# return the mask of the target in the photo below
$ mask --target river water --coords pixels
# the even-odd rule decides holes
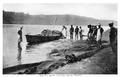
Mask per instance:
[[[26,48],[27,44],[25,36],[27,34],[40,34],[42,30],[47,29],[53,30],[57,30],[61,31],[62,30],[62,26],[60,25],[26,25],[18,24],[20,25],[13,24],[9,25],[11,24],[4,24],[3,27],[3,68],[4,68],[17,65],[22,64],[32,63],[37,62],[44,61],[48,59],[47,54],[51,52],[51,50],[55,48],[59,45],[62,45],[64,47],[66,45],[66,46],[70,44],[70,42],[67,43],[69,44],[63,44],[68,41],[65,40],[70,39],[70,35],[69,32],[70,26],[66,26],[67,28],[67,38],[62,40],[61,39],[57,41],[55,41],[44,43],[37,45],[31,46],[30,48]],[[21,59],[18,61],[17,57],[18,55],[18,38],[19,38],[17,33],[21,26],[23,26],[23,42],[21,43],[22,49]],[[88,30],[87,26],[82,26],[84,36],[85,35],[86,35],[88,31]],[[107,26],[103,26],[104,30],[106,30],[110,28]],[[63,34],[65,34],[65,31],[63,31]],[[83,38],[83,39],[87,39],[85,38],[87,37]]]

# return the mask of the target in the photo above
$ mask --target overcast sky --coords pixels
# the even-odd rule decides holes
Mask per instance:
[[[4,4],[3,6],[3,10],[8,11],[22,12],[31,14],[32,15],[46,14],[47,16],[47,14],[51,15],[56,14],[70,14],[82,16],[91,17],[98,19],[106,19],[113,20],[117,20],[117,4],[89,4],[91,3],[87,4],[60,4],[56,3],[58,4]]]

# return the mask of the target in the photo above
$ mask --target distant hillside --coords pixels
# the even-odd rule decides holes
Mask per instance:
[[[47,25],[72,25],[70,24],[77,25],[81,25],[96,24],[101,23],[103,25],[108,25],[108,23],[112,22],[116,23],[114,24],[117,25],[117,21],[109,20],[100,20],[88,17],[73,15],[31,15],[22,13],[18,13],[14,12],[3,11],[3,24],[32,24]]]

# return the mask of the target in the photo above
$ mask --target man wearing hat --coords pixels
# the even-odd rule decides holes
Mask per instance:
[[[113,52],[117,55],[117,30],[114,26],[113,27],[114,23],[109,23],[110,31],[109,37],[110,41],[110,44]]]
[[[70,39],[73,39],[73,35],[74,29],[73,25],[71,25],[70,32]]]

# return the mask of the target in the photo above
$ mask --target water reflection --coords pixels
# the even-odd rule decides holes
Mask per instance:
[[[20,65],[21,63],[21,53],[22,51],[21,42],[18,42],[18,54],[17,59],[19,63]]]

